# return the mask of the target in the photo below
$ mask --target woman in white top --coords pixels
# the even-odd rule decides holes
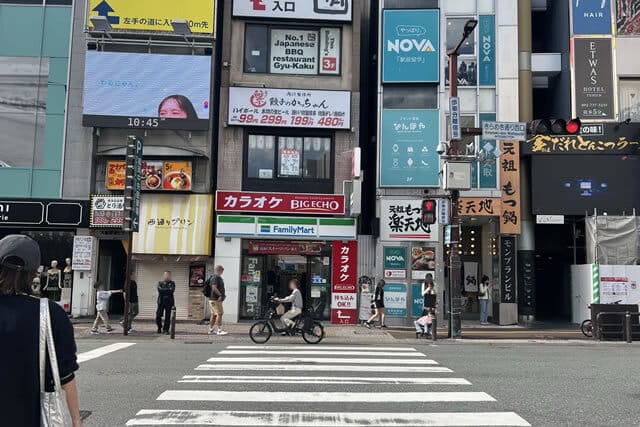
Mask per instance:
[[[285,313],[281,316],[281,319],[288,328],[290,328],[295,325],[294,318],[301,314],[303,307],[303,298],[301,293],[299,289],[301,285],[297,279],[292,279],[289,283],[289,288],[292,292],[288,297],[280,299],[276,299],[277,302],[284,303],[292,303],[290,310]]]
[[[432,273],[427,273],[424,280],[422,284],[423,308],[423,315],[425,315],[429,312],[434,312],[436,305],[436,296],[437,294],[433,277]]]
[[[478,296],[480,307],[480,325],[488,325],[488,316],[489,296],[491,289],[491,285],[488,276],[484,275],[480,283],[479,288]]]

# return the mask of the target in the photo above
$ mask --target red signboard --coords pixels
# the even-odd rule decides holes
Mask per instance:
[[[287,242],[263,240],[261,241],[250,241],[248,247],[248,253],[251,254],[284,255],[319,255],[321,252],[324,244],[316,242]]]
[[[332,323],[343,324],[355,324],[357,320],[357,241],[333,241],[332,274],[332,285],[331,289],[332,293]]]
[[[249,192],[220,191],[216,192],[216,212],[244,212],[267,213],[284,213],[326,215],[343,215],[345,211],[345,200],[344,195],[295,193],[271,193]]]

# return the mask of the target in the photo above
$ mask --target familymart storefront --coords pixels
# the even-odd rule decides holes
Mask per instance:
[[[355,323],[357,266],[356,222],[354,218],[291,216],[277,216],[217,215],[217,222],[215,263],[225,266],[225,282],[228,289],[225,308],[229,321],[251,319],[261,314],[261,307],[266,306],[271,296],[285,296],[289,294],[287,286],[291,278],[300,280],[306,308],[311,309],[315,317],[322,320],[333,319],[335,323]],[[337,310],[339,304],[344,304],[340,313],[339,319]]]

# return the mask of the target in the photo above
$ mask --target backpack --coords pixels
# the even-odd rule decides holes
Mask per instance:
[[[203,293],[205,297],[210,298],[211,298],[212,293],[211,278],[210,276],[205,282],[203,288]]]

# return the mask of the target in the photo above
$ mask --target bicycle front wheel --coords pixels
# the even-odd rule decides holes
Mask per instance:
[[[252,325],[250,329],[250,337],[253,342],[257,344],[263,344],[267,342],[271,337],[273,332],[271,327],[267,321],[259,321]]]
[[[593,337],[593,328],[592,321],[588,319],[582,322],[581,326],[581,330],[583,334],[587,337]]]
[[[324,329],[322,325],[318,322],[314,321],[312,329],[303,329],[302,335],[305,342],[309,344],[318,344],[324,337]]]

